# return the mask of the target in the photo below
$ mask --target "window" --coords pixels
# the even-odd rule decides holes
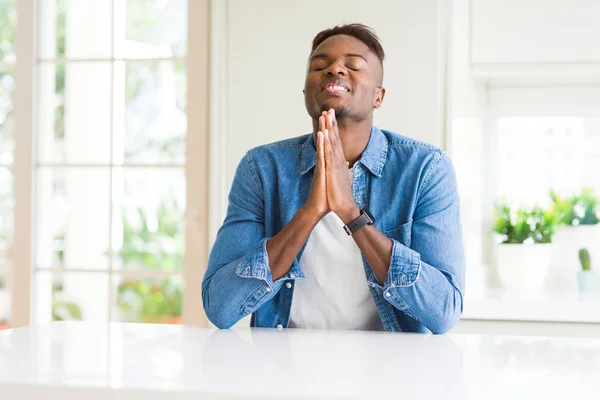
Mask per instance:
[[[497,153],[498,167],[496,193],[511,203],[542,204],[549,202],[549,190],[568,195],[580,192],[583,187],[600,187],[600,122],[600,118],[581,116],[562,117],[550,116],[519,117],[503,116],[497,119]]]
[[[588,191],[597,198],[600,194],[600,88],[596,85],[548,85],[501,85],[482,88],[487,93],[471,111],[477,118],[459,118],[454,121],[451,149],[456,168],[461,197],[468,280],[468,297],[476,299],[496,300],[496,295],[507,296],[512,299],[530,296],[540,303],[562,296],[571,300],[579,307],[577,273],[581,268],[577,252],[584,247],[589,251],[593,260],[600,256],[599,231],[597,226],[575,230],[577,223],[570,223],[560,215],[564,212],[582,212],[582,206],[564,201]],[[508,205],[512,210],[511,223],[516,224],[516,209],[533,214],[535,206],[547,211],[550,219],[549,225],[537,226],[552,226],[555,233],[535,239],[542,245],[549,236],[552,246],[549,260],[533,263],[547,266],[538,274],[540,282],[545,279],[538,289],[519,292],[498,279],[498,271],[502,267],[498,252],[509,248],[499,245],[500,236],[494,232],[493,210],[496,205]],[[524,237],[509,237],[513,243],[532,243]],[[588,217],[584,224],[593,225],[594,217]],[[531,226],[536,217],[532,215],[528,221]],[[598,214],[599,209],[597,205],[591,212]],[[593,205],[586,207],[585,216]],[[552,193],[558,194],[559,199],[553,198]]]
[[[116,320],[148,322],[175,321],[181,316],[186,184],[185,180],[186,86],[185,66],[187,6],[185,0],[153,1],[122,1],[110,2],[57,0],[54,4],[43,3],[38,65],[39,79],[36,159],[35,246],[34,250],[35,296],[34,314],[37,321],[76,319],[103,321]]]
[[[191,274],[190,310],[200,315],[188,319],[194,323],[201,321],[200,282],[204,251],[186,252],[186,240],[199,243],[198,236],[205,236],[203,223],[188,227],[186,215],[191,192],[195,211],[204,199],[204,183],[197,179],[201,174],[186,161],[187,146],[197,144],[207,133],[199,121],[205,114],[199,110],[197,117],[187,118],[188,63],[202,66],[195,69],[198,83],[208,74],[200,61],[208,50],[207,36],[196,36],[195,62],[188,57],[188,14],[205,27],[208,16],[206,3],[189,5],[187,0],[133,0],[119,1],[63,0],[10,2],[0,0],[0,174],[0,328],[12,312],[5,299],[13,286],[12,316],[15,325],[56,320],[121,321],[178,323],[183,316],[184,280],[190,281],[184,262],[200,270]],[[35,31],[37,48],[28,53],[27,44],[12,52],[12,36],[4,34],[10,26],[17,30],[16,36],[25,38]],[[12,135],[11,96],[16,86],[20,101],[16,101],[19,134]],[[30,71],[35,83],[35,95],[18,89]],[[21,80],[11,78],[14,61],[20,62]],[[188,140],[188,125],[195,120],[195,140]],[[12,266],[8,263],[13,233],[16,238]],[[33,137],[27,128],[27,120],[33,120]],[[194,146],[197,156],[204,157],[204,149]],[[11,181],[19,188],[13,197]],[[13,140],[16,144],[15,162],[13,167]],[[17,14],[22,23],[13,24]],[[33,153],[31,167],[27,158]]]

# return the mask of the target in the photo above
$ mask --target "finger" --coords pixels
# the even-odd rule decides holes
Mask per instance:
[[[334,138],[333,142],[335,145],[335,149],[336,153],[344,157],[344,152],[340,134],[337,120],[335,117],[335,113],[334,109],[331,109],[329,114],[327,115],[330,120],[330,124],[331,128],[327,128],[334,134]]]
[[[322,167],[322,163],[324,163],[323,146],[323,132],[318,130],[317,135],[317,168],[321,168]]]
[[[327,129],[324,132],[324,156],[326,169],[329,169],[332,163],[332,149],[329,132]]]
[[[335,131],[333,126],[332,117],[330,112],[327,112],[326,117],[326,128],[328,132],[332,148],[332,154],[336,155],[338,152],[338,136]]]
[[[324,145],[324,136],[323,132],[318,132],[320,133],[319,148],[318,154],[319,172],[322,178],[324,179],[326,170],[325,167]]]
[[[326,124],[325,117],[323,114],[319,119],[319,130],[322,132],[324,132],[326,128]]]
[[[332,132],[333,132],[336,138],[336,140],[341,146],[341,138],[339,133],[339,129],[337,120],[335,116],[335,110],[331,109],[328,115],[329,123],[328,129]]]
[[[332,139],[336,139],[339,137],[339,133],[337,131],[337,127],[333,108],[328,112],[327,117],[327,128],[332,135]]]

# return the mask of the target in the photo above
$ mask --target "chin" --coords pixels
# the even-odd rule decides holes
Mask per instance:
[[[328,111],[333,108],[335,112],[336,119],[339,120],[346,117],[351,114],[351,110],[346,106],[341,104],[323,104],[321,107],[321,111]]]

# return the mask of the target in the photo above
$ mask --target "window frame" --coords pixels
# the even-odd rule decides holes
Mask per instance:
[[[193,153],[195,157],[187,157],[184,165],[142,164],[149,168],[183,168],[186,178],[185,243],[184,264],[181,272],[171,273],[160,271],[128,270],[83,270],[74,268],[50,271],[62,274],[87,272],[107,274],[111,283],[113,275],[136,278],[182,276],[184,280],[182,323],[190,325],[207,325],[207,320],[202,307],[200,288],[208,254],[209,232],[209,170],[207,161],[210,155],[209,142],[209,78],[211,0],[188,1],[188,51],[186,57],[139,59],[131,59],[132,62],[153,62],[167,60],[183,60],[187,73],[187,98],[186,113],[187,117],[186,152]],[[14,160],[12,167],[15,199],[14,220],[14,239],[11,255],[11,269],[8,275],[12,297],[10,326],[15,327],[27,326],[34,321],[35,272],[51,270],[34,267],[35,237],[34,233],[35,213],[35,179],[39,166],[35,153],[37,124],[36,109],[38,100],[36,82],[41,61],[38,56],[37,42],[39,13],[42,2],[38,0],[18,0],[16,4],[18,23],[16,28],[15,95],[14,109],[15,121],[14,139],[15,143]],[[76,60],[58,59],[52,62],[106,61],[113,63],[118,59],[112,58]],[[114,299],[112,284],[109,284],[109,317]],[[193,112],[188,112],[189,104],[193,104]],[[101,166],[113,168],[112,159],[110,164]],[[91,165],[76,165],[83,168]],[[62,164],[52,164],[53,168]],[[124,57],[117,60],[129,60]],[[139,165],[127,165],[135,168]]]

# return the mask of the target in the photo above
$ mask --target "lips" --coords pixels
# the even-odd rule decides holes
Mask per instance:
[[[341,81],[336,81],[334,82],[330,82],[325,85],[323,89],[323,91],[324,91],[331,94],[339,94],[348,93],[350,90],[348,86],[348,85]]]

